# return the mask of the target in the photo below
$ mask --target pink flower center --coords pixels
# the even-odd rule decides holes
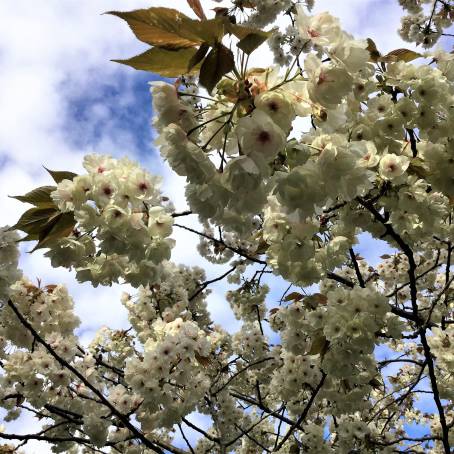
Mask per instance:
[[[321,85],[323,83],[328,80],[326,73],[322,72],[320,72],[317,83],[317,85]]]
[[[278,102],[277,104],[275,101],[271,101],[268,105],[271,111],[276,112],[279,110]]]
[[[266,131],[262,130],[258,135],[258,141],[262,144],[266,144],[266,143],[271,141],[271,137],[269,133]]]
[[[313,29],[308,29],[308,35],[312,38],[319,37],[320,35],[320,33]]]

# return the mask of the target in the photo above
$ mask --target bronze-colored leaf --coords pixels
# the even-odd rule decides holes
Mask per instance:
[[[55,171],[48,169],[44,167],[46,170],[57,184],[66,179],[72,181],[77,175],[78,174],[68,171]]]
[[[69,236],[72,232],[76,224],[73,213],[59,213],[57,217],[52,224],[51,228],[44,228],[40,233],[38,244],[35,246],[31,252],[33,252],[38,249],[49,247],[53,243],[59,239]]]
[[[197,352],[195,352],[195,357],[196,359],[202,366],[207,367],[211,364],[211,362],[210,358],[202,356]]]
[[[200,2],[200,0],[187,0],[187,2],[196,15],[202,20],[207,19],[202,6]]]
[[[318,354],[323,358],[327,351],[330,343],[323,334],[322,330],[321,330],[314,335],[312,340],[311,347],[308,353],[310,355],[314,355]]]
[[[422,159],[418,157],[416,157],[411,159],[409,167],[409,172],[417,175],[418,177],[423,178],[427,178],[428,173],[428,169]]]
[[[232,34],[241,40],[252,34],[262,35],[265,36],[265,39],[271,35],[271,32],[266,32],[261,30],[257,28],[241,25],[234,24],[227,21],[225,25],[226,29],[226,32]]]
[[[374,62],[378,62],[380,57],[381,57],[381,53],[379,52],[375,43],[371,38],[367,38],[367,41],[368,45],[365,49],[369,51],[370,57],[370,61]]]
[[[177,77],[188,72],[188,68],[191,61],[197,52],[197,50],[193,48],[189,48],[174,50],[170,50],[157,47],[154,47],[141,54],[126,60],[112,60],[115,62],[130,66],[138,70],[149,71],[167,77]]]
[[[201,44],[204,40],[197,39],[190,30],[193,20],[177,10],[168,8],[158,7],[157,8],[141,9],[128,12],[111,11],[106,13],[116,16],[126,21],[137,38],[142,41],[151,45],[172,49],[178,49],[192,47]]]
[[[223,45],[218,43],[210,52],[205,59],[201,67],[199,80],[201,85],[206,88],[210,94],[216,85],[224,75],[231,71],[235,66],[234,57],[232,51]]]
[[[229,9],[225,7],[216,7],[212,9],[215,13],[215,17],[228,17],[229,13]]]
[[[22,196],[9,196],[18,200],[25,203],[29,203],[38,207],[46,207],[51,208],[49,207],[55,206],[53,201],[50,195],[56,188],[55,186],[43,186],[34,189],[26,194]]]
[[[285,302],[292,301],[299,301],[303,299],[304,295],[301,294],[297,292],[293,292],[286,295],[286,297],[284,299]]]
[[[249,55],[250,54],[268,39],[269,36],[270,35],[264,32],[258,33],[251,33],[246,36],[239,41],[237,45],[242,51]]]
[[[131,29],[138,39],[151,45],[167,49],[180,49],[184,48],[195,47],[205,42],[213,45],[221,39],[224,34],[224,19],[214,19],[201,21],[192,19],[175,9],[159,7],[153,7],[148,9],[141,9],[128,12],[124,12],[112,11],[107,13],[119,17],[127,22]]]
[[[304,302],[305,306],[310,308],[311,309],[315,309],[320,305],[326,305],[328,300],[326,296],[320,293],[316,293],[314,294],[309,296],[305,298],[304,297]]]
[[[264,254],[269,248],[269,244],[265,241],[262,239],[260,239],[256,252],[258,254]],[[229,93],[228,91],[224,90],[223,93],[223,95],[228,97]]]
[[[59,286],[55,284],[48,284],[50,285],[46,285],[44,288],[47,292],[48,293],[53,293],[53,291]]]
[[[376,378],[374,378],[370,380],[369,383],[372,387],[373,388],[378,390],[382,388],[382,383]]]
[[[188,64],[187,71],[189,72],[197,65],[201,62],[208,52],[209,50],[209,45],[205,43],[203,43],[199,48],[196,53],[192,56]]]
[[[55,208],[41,207],[36,207],[28,210],[24,213],[18,221],[11,229],[12,230],[14,229],[23,231],[29,234],[39,234],[44,227],[50,222],[51,222],[58,213]]]
[[[39,239],[39,234],[37,233],[33,233],[35,234],[28,234],[24,237],[23,237],[17,241],[19,242],[22,242],[35,241]]]
[[[342,386],[345,391],[350,392],[352,390],[352,386],[351,386],[349,381],[346,379],[342,379],[340,382]]]
[[[378,59],[378,61],[385,62],[395,62],[400,61],[409,62],[415,59],[422,57],[422,54],[419,53],[412,50],[401,48],[402,49],[397,49],[390,52],[384,56]]]

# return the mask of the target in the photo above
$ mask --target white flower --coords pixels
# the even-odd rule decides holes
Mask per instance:
[[[240,148],[243,154],[250,155],[252,159],[261,157],[266,161],[270,161],[274,159],[278,153],[283,149],[285,145],[286,137],[282,129],[274,123],[270,116],[261,110],[255,109],[251,116],[244,117],[239,120],[236,131],[238,138]]]
[[[7,297],[9,293],[9,286],[20,278],[21,274],[18,269],[18,263],[19,253],[17,245],[17,241],[19,240],[19,236],[16,231],[10,231],[5,227],[0,227],[0,300]]]
[[[293,107],[287,96],[283,93],[278,91],[268,91],[260,94],[256,97],[254,101],[256,108],[261,110],[268,114],[277,125],[280,126],[283,131],[289,131],[291,124],[295,117],[295,112]]]
[[[164,129],[160,137],[161,153],[168,161],[173,170],[179,175],[186,176],[191,183],[202,184],[211,180],[216,173],[216,169],[206,153],[199,147],[187,139],[186,134],[182,128],[175,124],[171,124]]]
[[[160,81],[150,83],[153,103],[154,118],[153,125],[160,133],[163,128],[173,123],[180,125],[186,132],[193,127],[195,123],[194,116],[189,106],[180,102],[175,85],[170,84]]]
[[[308,92],[312,101],[320,104],[325,107],[332,108],[336,107],[349,92],[353,84],[353,79],[342,64],[324,63],[314,54],[309,54],[305,61],[305,70],[309,75]]]
[[[93,173],[97,173],[101,174],[112,169],[115,164],[115,160],[111,157],[107,155],[91,154],[84,157],[83,166],[88,172]]]
[[[380,159],[377,154],[377,150],[373,141],[357,141],[350,143],[350,150],[358,153],[360,157],[359,157],[357,162],[359,166],[369,168],[373,168],[379,163]]]
[[[156,197],[158,191],[157,190],[156,185],[159,181],[158,178],[151,175],[147,172],[139,169],[135,169],[134,171],[128,174],[126,182],[127,187],[126,192],[130,198],[135,198],[141,200],[147,200],[151,198]]]
[[[247,156],[240,156],[231,160],[230,160],[224,170],[222,177],[224,185],[233,192],[240,191],[251,191],[257,188],[260,184],[262,177],[260,170],[252,159]]]
[[[149,233],[153,236],[158,236],[162,238],[169,236],[172,232],[173,219],[172,216],[165,212],[164,208],[159,206],[149,208],[148,213],[149,217],[148,226]]]
[[[51,197],[57,206],[60,211],[65,212],[73,211],[75,207],[74,202],[73,195],[75,187],[73,181],[66,179],[61,181],[58,185],[56,190],[51,193]]]
[[[369,52],[366,48],[368,42],[351,39],[345,34],[340,42],[333,51],[333,55],[344,63],[351,74],[356,73],[364,67],[368,63],[370,56]]]
[[[103,207],[109,203],[113,199],[116,194],[118,190],[118,183],[117,179],[112,177],[112,176],[101,173],[94,179],[94,183],[90,193],[91,198],[100,206]]]
[[[300,35],[303,39],[312,41],[315,45],[324,46],[334,44],[340,39],[342,31],[341,30],[338,19],[334,17],[327,12],[323,12],[314,16],[309,16],[305,14],[302,6],[297,8],[296,25],[299,31]]]
[[[379,173],[384,179],[391,180],[402,175],[406,170],[409,166],[410,162],[409,158],[405,156],[399,156],[391,153],[383,156],[380,161],[379,168]]]

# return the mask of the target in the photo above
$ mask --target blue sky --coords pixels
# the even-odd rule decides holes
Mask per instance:
[[[33,0],[3,0],[0,4],[0,26],[2,30],[0,45],[0,204],[0,225],[14,223],[25,207],[6,195],[21,194],[37,186],[51,183],[42,165],[51,169],[81,171],[82,155],[93,152],[112,154],[116,156],[126,155],[139,160],[151,171],[164,176],[164,190],[175,202],[178,209],[184,209],[183,179],[171,174],[167,166],[163,164],[152,144],[153,132],[150,126],[152,112],[148,82],[157,79],[155,75],[136,71],[109,61],[113,58],[125,58],[139,53],[145,46],[136,41],[126,25],[120,19],[100,14],[109,10],[129,10],[142,7],[157,6],[175,7],[189,13],[185,0],[65,0],[45,0],[38,8]],[[81,332],[83,342],[87,342],[97,328],[105,324],[117,328],[127,326],[126,315],[119,302],[120,293],[126,288],[117,286],[92,290],[90,285],[76,285],[72,273],[62,269],[50,269],[47,261],[40,252],[31,255],[22,253],[21,267],[32,280],[39,276],[45,283],[64,282],[76,301],[76,310],[83,321]],[[401,12],[396,0],[316,0],[316,11],[328,10],[340,18],[345,29],[359,37],[372,37],[380,50],[386,52],[399,47],[412,47],[398,39],[397,30]],[[178,245],[174,254],[174,261],[203,265],[207,263],[195,254],[196,239],[186,232],[175,232]],[[225,287],[219,284],[208,300],[215,319],[231,327],[236,324],[223,298]],[[363,241],[358,250],[362,255],[376,258],[384,252],[374,243]],[[22,419],[7,426],[10,431],[22,432],[34,427],[35,421]],[[266,46],[262,46],[254,62],[255,66],[264,65],[272,60]],[[209,265],[208,276],[213,277],[222,273],[222,268]],[[42,448],[30,443],[27,452],[44,453]],[[208,0],[202,0],[207,9],[220,5]],[[23,245],[23,252],[31,249],[29,245]]]

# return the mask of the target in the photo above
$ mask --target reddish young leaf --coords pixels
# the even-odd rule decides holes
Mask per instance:
[[[188,3],[191,8],[198,17],[202,20],[207,19],[207,18],[203,10],[200,0],[187,0]]]

